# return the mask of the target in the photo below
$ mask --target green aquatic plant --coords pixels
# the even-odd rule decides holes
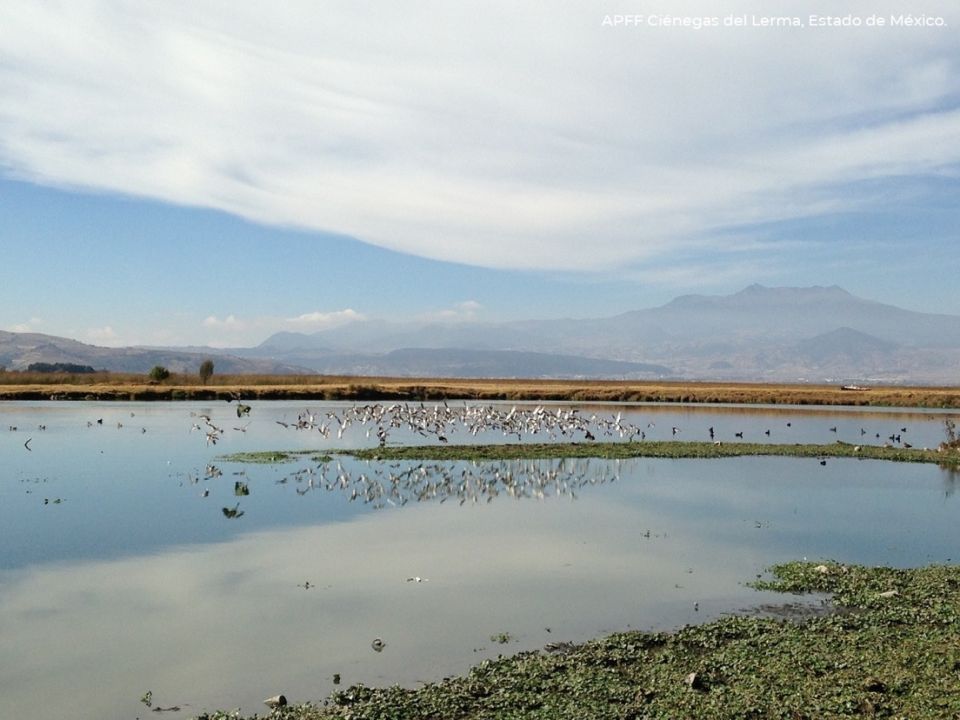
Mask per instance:
[[[625,632],[582,644],[563,643],[479,663],[466,674],[414,689],[357,685],[334,692],[322,705],[295,705],[284,708],[281,717],[296,720],[400,720],[510,718],[549,720],[648,718],[798,718],[887,717],[923,720],[960,717],[960,568],[948,564],[916,569],[871,568],[835,563],[798,562],[775,566],[770,577],[755,586],[792,593],[832,593],[833,603],[823,612],[801,619],[732,616],[669,633]]]
[[[267,451],[240,452],[219,456],[218,460],[229,462],[259,464],[269,464],[290,462],[315,452],[316,451],[274,450]]]
[[[660,458],[718,458],[752,456],[787,456],[791,457],[876,459],[906,462],[926,462],[950,465],[960,464],[960,457],[951,457],[935,450],[871,445],[858,445],[842,442],[825,444],[721,443],[673,441],[644,441],[638,442],[542,443],[511,443],[480,445],[401,446],[340,451],[359,459],[388,461],[397,460],[471,460],[479,461],[521,459],[582,458],[624,459],[637,457]]]

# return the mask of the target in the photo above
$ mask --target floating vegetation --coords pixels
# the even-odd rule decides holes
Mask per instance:
[[[575,457],[623,458],[632,457],[713,458],[755,455],[815,456],[823,466],[827,457],[852,457],[960,465],[960,454],[954,452],[957,441],[952,418],[944,421],[948,440],[935,449],[917,449],[902,439],[907,427],[891,434],[888,443],[872,445],[839,441],[829,444],[784,444],[743,442],[744,431],[735,431],[733,443],[719,440],[713,426],[708,429],[710,442],[689,442],[676,439],[682,428],[671,427],[672,440],[648,440],[647,433],[655,423],[637,424],[624,417],[622,410],[609,414],[591,412],[589,408],[565,407],[452,404],[445,402],[429,406],[423,403],[371,403],[319,412],[308,408],[299,412],[295,421],[276,421],[279,426],[297,431],[315,431],[328,440],[333,434],[340,440],[351,426],[365,427],[366,438],[377,437],[378,447],[343,452],[365,459],[468,460]],[[238,453],[222,458],[233,462],[267,463],[286,462],[312,451],[264,451]],[[472,437],[502,436],[511,442],[479,445],[451,444],[450,439],[459,433]],[[435,441],[425,445],[389,446],[389,437],[396,430]],[[204,414],[199,415],[215,433],[223,432]],[[329,462],[329,454],[313,454],[315,462]],[[763,432],[768,439],[772,433],[769,428]],[[828,429],[836,434],[837,426]]]
[[[783,456],[815,459],[820,467],[826,464],[826,458],[843,458],[936,463],[949,470],[960,467],[960,459],[942,451],[888,446],[858,445],[842,442],[827,444],[792,444],[720,443],[675,441],[645,442],[537,443],[409,446],[337,451],[342,460],[326,455],[309,457],[316,465],[301,468],[275,481],[279,484],[295,483],[299,496],[315,490],[344,493],[350,502],[357,501],[380,508],[430,500],[444,502],[454,498],[459,504],[491,502],[498,496],[521,498],[575,497],[584,487],[613,482],[619,478],[619,461],[637,458],[690,458],[701,459],[752,456]],[[253,454],[257,456],[299,458],[308,453],[276,451]],[[366,463],[358,468],[345,460],[346,456]],[[240,495],[247,484],[238,482],[234,492]],[[222,459],[233,460],[239,456],[228,456]]]
[[[344,451],[344,453],[360,459],[388,461],[393,460],[489,460],[567,458],[590,458],[623,459],[640,457],[657,458],[718,458],[752,456],[775,456],[808,457],[820,459],[831,457],[934,463],[946,465],[960,465],[960,457],[936,450],[870,445],[858,445],[842,442],[824,444],[721,443],[676,441],[645,441],[641,442],[552,443],[524,443],[469,445],[402,446]]]
[[[839,612],[798,620],[735,616],[669,633],[625,632],[579,645],[565,643],[562,652],[534,651],[480,663],[465,675],[411,690],[395,686],[380,689],[359,685],[335,691],[323,705],[287,706],[281,717],[293,720],[371,719],[376,718],[470,720],[489,717],[572,719],[765,717],[769,718],[906,717],[917,719],[956,717],[960,708],[960,567],[935,566],[919,569],[869,568],[836,564],[792,563],[773,568],[774,578],[756,585],[786,592],[830,592]]]
[[[221,456],[217,459],[226,462],[264,464],[284,463],[293,461],[299,459],[304,456],[314,453],[316,451],[296,451],[289,450],[285,451],[271,451],[239,452]]]

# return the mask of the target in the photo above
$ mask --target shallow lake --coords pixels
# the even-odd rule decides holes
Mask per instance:
[[[5,403],[0,408],[0,717],[76,717],[143,717],[150,711],[139,700],[149,689],[155,707],[180,707],[161,716],[180,719],[218,708],[263,712],[262,699],[281,692],[293,701],[320,700],[335,688],[334,675],[349,683],[414,685],[464,671],[480,659],[626,629],[667,629],[734,611],[797,600],[745,587],[774,562],[803,558],[904,566],[950,561],[956,549],[957,475],[930,465],[764,457],[697,460],[455,462],[365,462],[337,456],[325,462],[307,456],[274,466],[223,461],[224,453],[284,449],[326,450],[377,445],[372,429],[355,422],[338,437],[292,427],[304,415],[344,418],[353,404],[260,402],[242,419],[228,403]],[[722,441],[833,443],[938,445],[944,435],[942,412],[776,407],[641,405],[579,405],[581,417],[597,416],[597,429],[618,414],[651,439],[708,440],[710,427]],[[450,443],[516,441],[492,429],[474,434],[450,426]],[[398,427],[388,443],[439,442]],[[207,442],[205,415],[222,430],[215,445]],[[522,441],[570,440],[546,433]],[[573,407],[552,403],[544,412]]]

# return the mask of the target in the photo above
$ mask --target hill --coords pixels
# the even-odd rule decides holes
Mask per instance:
[[[741,381],[845,381],[895,383],[957,383],[960,364],[960,316],[916,312],[857,297],[839,287],[766,287],[753,284],[739,292],[724,296],[683,295],[660,307],[631,311],[605,318],[534,320],[506,322],[393,323],[382,320],[357,321],[341,327],[311,334],[285,333],[274,335],[256,348],[240,351],[245,356],[281,359],[315,369],[345,371],[351,361],[387,374],[409,374],[409,364],[389,354],[403,348],[419,348],[418,372],[439,376],[450,363],[438,352],[432,365],[426,361],[429,350],[560,354],[586,359],[635,363],[655,367],[651,372],[677,378]],[[586,376],[620,375],[615,369],[595,366]]]
[[[302,373],[311,371],[283,362],[266,358],[243,358],[212,349],[205,352],[189,352],[175,349],[134,347],[115,348],[90,345],[71,339],[36,333],[16,333],[0,331],[0,367],[13,370],[25,369],[39,363],[81,365],[114,372],[146,373],[156,365],[161,365],[173,372],[196,372],[205,358],[215,358],[217,371],[224,373],[255,373],[259,374]]]
[[[730,295],[684,295],[661,306],[592,319],[532,319],[503,322],[395,322],[379,319],[363,320],[311,334],[279,332],[253,348],[104,348],[46,335],[0,332],[0,366],[23,369],[32,363],[72,363],[126,372],[145,372],[158,363],[174,371],[195,372],[203,358],[216,357],[217,373],[312,373],[420,377],[691,379],[736,382],[821,382],[954,385],[960,381],[960,316],[917,312],[861,298],[838,287],[768,287],[753,285]]]

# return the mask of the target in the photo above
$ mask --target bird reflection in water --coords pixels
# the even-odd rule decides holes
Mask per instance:
[[[301,468],[277,481],[280,485],[294,481],[299,496],[314,490],[342,493],[350,502],[359,501],[378,509],[390,506],[402,506],[411,501],[422,502],[455,500],[461,505],[487,503],[502,495],[516,499],[577,498],[577,493],[586,487],[611,483],[618,479],[620,462],[587,458],[527,461],[453,462],[420,463],[409,461],[365,463],[358,471],[350,471],[338,460],[323,463],[315,467]]]

